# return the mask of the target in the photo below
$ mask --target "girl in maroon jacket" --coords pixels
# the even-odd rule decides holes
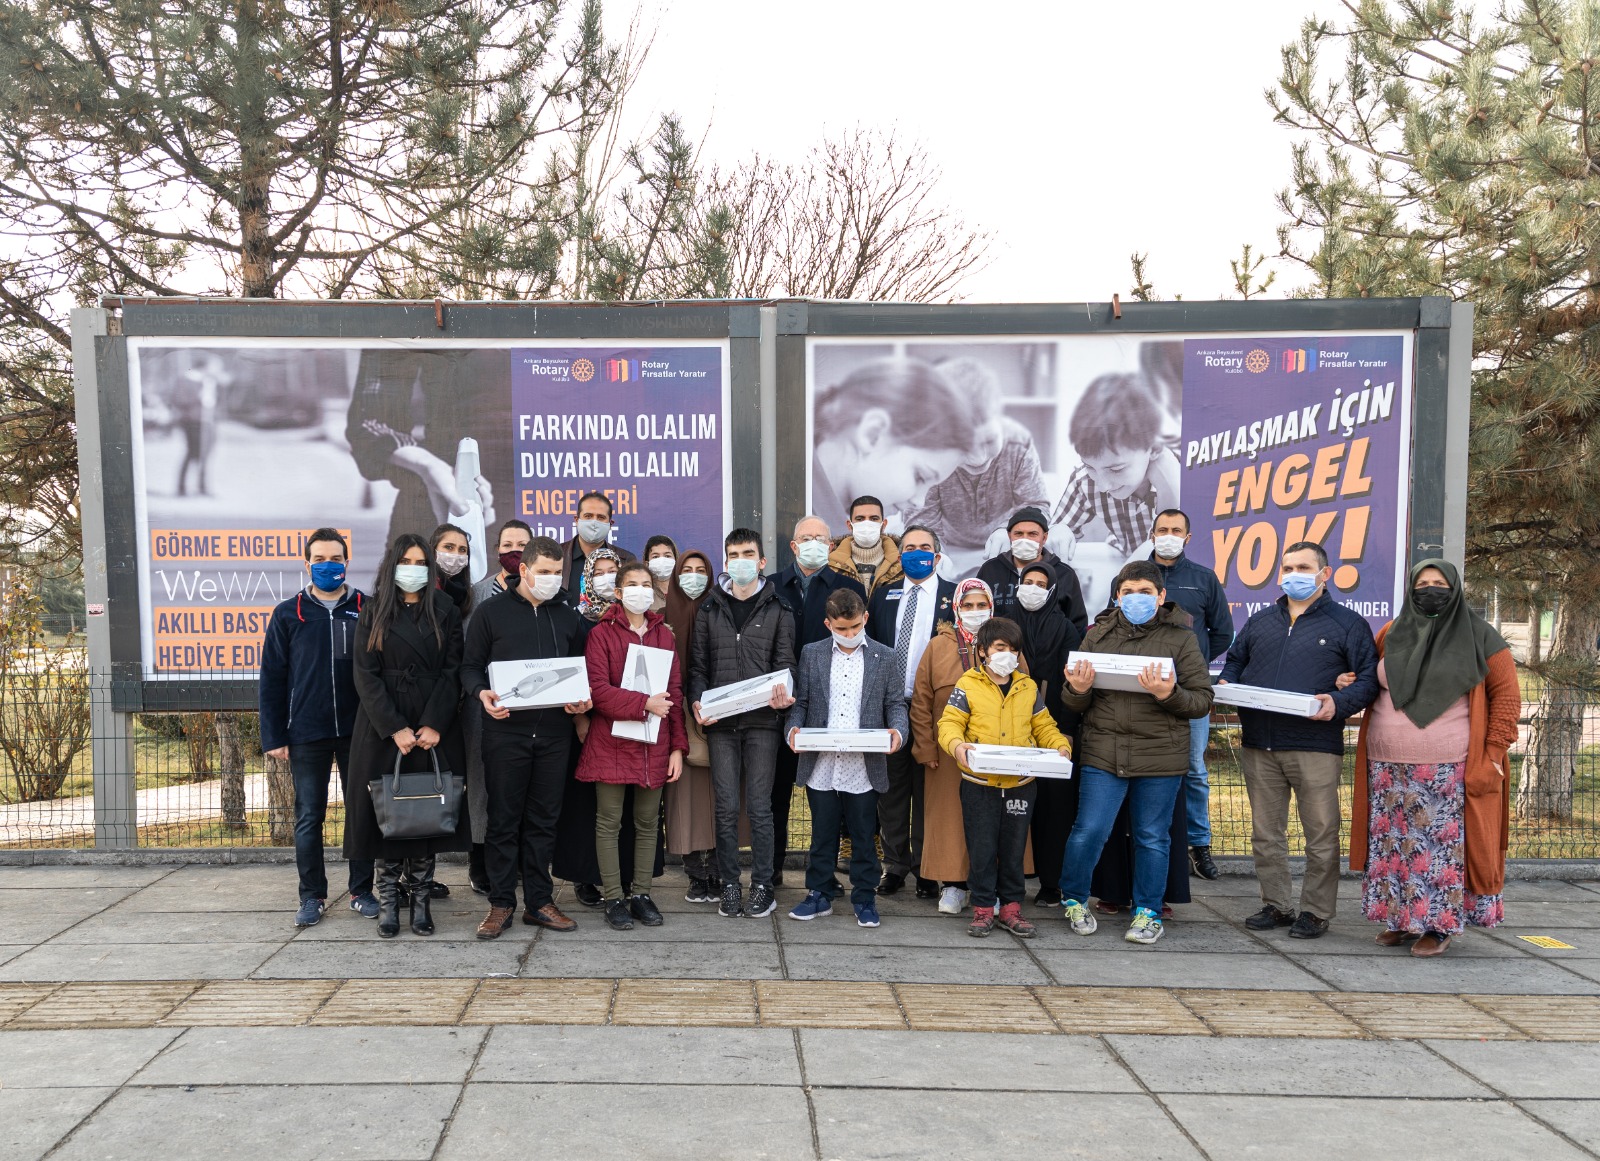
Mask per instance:
[[[642,561],[624,565],[617,576],[617,598],[588,635],[586,656],[593,711],[577,774],[577,780],[596,783],[596,854],[601,872],[607,923],[616,930],[632,929],[635,919],[647,926],[661,926],[662,916],[649,896],[650,873],[655,861],[663,786],[679,779],[688,744],[683,715],[680,666],[672,632],[661,614],[649,611],[655,596],[652,576]],[[621,689],[630,644],[666,650],[672,655],[667,693],[651,695]],[[618,843],[624,798],[628,786],[634,786],[634,882],[625,896],[621,875]],[[645,722],[653,715],[663,720],[654,744],[614,736],[614,722]]]

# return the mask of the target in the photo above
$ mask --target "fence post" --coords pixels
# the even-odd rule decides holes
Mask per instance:
[[[80,499],[85,597],[90,613],[85,620],[91,705],[93,796],[96,849],[131,849],[137,845],[136,767],[133,740],[133,714],[116,712],[109,626],[105,511],[101,425],[98,392],[96,339],[108,333],[109,312],[98,308],[79,308],[72,311],[73,364],[80,474]]]

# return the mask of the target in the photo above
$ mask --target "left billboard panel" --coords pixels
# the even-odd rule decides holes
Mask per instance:
[[[457,523],[472,535],[474,576],[496,567],[491,536],[505,518],[521,518],[538,534],[569,541],[579,496],[599,490],[614,500],[614,541],[637,553],[648,536],[664,532],[685,547],[715,547],[730,512],[727,343],[440,342],[133,338],[128,341],[143,670],[150,678],[253,672],[270,609],[305,586],[304,540],[312,528],[336,526],[351,542],[350,582],[370,593],[385,546],[401,531],[428,533],[440,522]]]

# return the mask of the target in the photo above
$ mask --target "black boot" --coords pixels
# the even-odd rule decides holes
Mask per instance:
[[[376,879],[377,893],[379,901],[379,911],[377,923],[378,934],[383,938],[394,938],[399,932],[399,887],[403,866],[402,862],[381,862]]]
[[[409,860],[413,887],[411,899],[410,924],[413,933],[420,936],[431,936],[435,930],[431,915],[431,903],[435,861],[434,857],[430,856],[425,858]]]
[[[1190,851],[1191,874],[1206,880],[1214,881],[1220,877],[1220,872],[1211,855],[1211,846],[1191,846]]]

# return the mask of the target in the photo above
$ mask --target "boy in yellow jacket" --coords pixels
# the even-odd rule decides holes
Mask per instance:
[[[995,617],[982,625],[975,640],[979,664],[961,676],[938,723],[939,746],[957,760],[963,780],[960,789],[964,829],[970,864],[968,879],[975,914],[968,933],[976,937],[987,937],[997,923],[1019,937],[1032,938],[1037,929],[1021,915],[1021,902],[1024,896],[1024,854],[1037,790],[1034,777],[971,772],[967,762],[968,748],[974,744],[1050,748],[1070,757],[1070,740],[1060,732],[1046,706],[1044,692],[1029,676],[1017,672],[1022,635],[1015,621]]]

